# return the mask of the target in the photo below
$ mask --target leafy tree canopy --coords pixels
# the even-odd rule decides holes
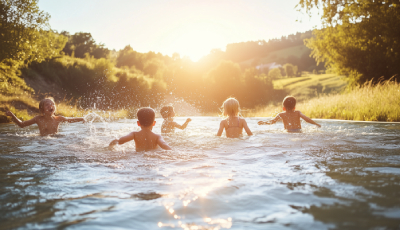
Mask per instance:
[[[59,54],[59,52],[65,44],[66,40],[65,38],[54,33],[50,29],[48,22],[50,17],[47,13],[40,11],[35,0],[0,0],[0,37],[0,63],[11,65],[15,67],[21,64],[27,64],[33,61],[39,62],[45,59]]]
[[[86,54],[98,59],[101,58],[107,58],[110,52],[107,48],[104,47],[104,44],[97,45],[95,41],[90,33],[80,32],[73,34],[75,35],[71,35],[67,32],[62,30],[61,34],[67,37],[68,41],[65,46],[63,50],[65,54],[66,54],[80,58],[84,58]]]
[[[306,39],[306,45],[313,50],[312,55],[319,62],[326,62],[327,66],[336,70],[341,74],[349,76],[353,83],[361,83],[373,78],[377,79],[381,77],[388,79],[395,75],[400,73],[400,44],[399,40],[400,36],[400,0],[300,0],[298,7],[303,9],[310,14],[311,8],[317,8],[322,9],[322,21],[323,29],[314,31],[315,38]]]

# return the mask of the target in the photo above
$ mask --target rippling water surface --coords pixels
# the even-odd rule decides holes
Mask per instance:
[[[269,126],[257,126],[258,118],[246,118],[255,136],[236,139],[215,136],[221,118],[211,117],[193,117],[187,129],[165,138],[174,151],[160,150],[136,153],[133,140],[110,151],[107,146],[112,139],[140,129],[136,125],[136,120],[124,120],[108,122],[64,124],[60,129],[60,133],[53,137],[41,137],[36,126],[21,129],[12,124],[0,125],[0,228],[9,229],[178,229],[400,229],[400,124],[380,123],[362,123],[320,120],[321,129],[303,123],[303,133],[286,133],[281,123]],[[161,119],[157,119],[157,123],[153,131],[160,133]],[[186,118],[176,118],[177,123],[183,123]]]

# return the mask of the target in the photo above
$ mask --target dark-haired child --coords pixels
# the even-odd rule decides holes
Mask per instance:
[[[291,96],[286,96],[288,97],[285,97],[282,104],[283,104],[283,108],[284,112],[279,113],[276,117],[269,121],[259,121],[258,124],[261,125],[268,125],[276,123],[278,120],[282,119],[284,126],[285,129],[289,132],[297,132],[301,131],[301,123],[300,118],[304,119],[307,122],[315,125],[319,127],[321,127],[322,126],[315,122],[314,121],[303,114],[299,111],[295,111],[296,101],[295,97]]]
[[[155,118],[155,113],[153,109],[148,107],[140,108],[137,113],[138,120],[137,123],[140,127],[142,131],[137,131],[129,133],[129,134],[118,139],[113,140],[108,146],[113,146],[117,144],[123,144],[134,139],[136,147],[136,151],[146,151],[156,149],[157,145],[166,150],[171,150],[170,146],[165,142],[161,135],[156,134],[152,132],[153,127],[156,123]]]
[[[77,118],[71,117],[55,116],[56,106],[53,98],[49,97],[44,99],[40,101],[39,105],[39,109],[40,115],[35,117],[32,119],[26,121],[22,121],[17,118],[12,112],[8,111],[6,113],[7,116],[11,116],[12,120],[20,127],[23,128],[34,124],[38,125],[40,131],[40,135],[44,136],[56,134],[58,132],[59,124],[62,122],[68,122],[70,123],[84,121],[84,118],[78,117]]]
[[[175,116],[175,114],[173,106],[169,105],[168,106],[164,106],[160,111],[161,114],[164,119],[164,120],[161,127],[161,132],[164,134],[169,133],[173,133],[175,130],[175,128],[184,129],[186,128],[188,124],[191,120],[189,117],[183,125],[180,125],[173,120]]]

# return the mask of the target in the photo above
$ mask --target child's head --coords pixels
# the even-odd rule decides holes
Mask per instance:
[[[43,115],[48,112],[48,113],[52,114],[51,115],[55,113],[56,109],[55,103],[53,98],[51,96],[40,101],[39,106],[39,111],[41,115]]]
[[[238,100],[237,100],[234,98],[229,98],[225,100],[222,107],[223,107],[223,116],[236,116],[240,115],[240,106]]]
[[[161,108],[160,112],[163,118],[166,119],[170,117],[176,116],[175,115],[175,114],[173,106],[169,105],[167,106],[165,106]]]
[[[148,127],[153,125],[155,120],[155,113],[153,109],[149,107],[143,107],[145,108],[140,108],[137,113],[138,121],[139,119],[140,126],[144,127]]]
[[[287,112],[288,111],[294,110],[296,105],[296,101],[295,97],[291,96],[286,96],[288,97],[285,97],[282,104],[284,108],[285,108]]]

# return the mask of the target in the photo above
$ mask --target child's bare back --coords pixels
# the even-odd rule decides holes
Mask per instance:
[[[170,148],[163,139],[160,135],[153,133],[151,130],[145,129],[140,130],[142,131],[132,132],[125,136],[121,138],[110,143],[110,147],[116,144],[123,144],[129,141],[133,140],[135,141],[136,151],[145,151],[152,150],[157,148],[157,145],[164,149],[170,149]]]
[[[217,136],[221,136],[223,132],[224,129],[227,137],[232,138],[236,138],[241,136],[244,128],[248,136],[253,135],[247,124],[246,120],[244,118],[240,117],[240,105],[238,101],[234,98],[228,98],[228,99],[224,101],[222,108],[223,108],[223,116],[228,116],[228,118],[221,121],[219,129],[217,133]]]
[[[245,129],[245,130],[248,135],[252,135],[251,131],[250,130],[247,125],[247,123],[244,118],[238,117],[229,117],[226,119],[221,121],[220,124],[220,128],[217,134],[217,137],[221,135],[224,129],[225,129],[226,133],[226,136],[230,138],[236,138],[242,135],[243,129]]]
[[[153,109],[149,108],[142,108],[138,110],[137,115],[138,119],[137,123],[142,130],[129,133],[129,134],[118,139],[113,140],[109,145],[111,147],[117,144],[123,144],[129,141],[133,140],[135,141],[136,151],[146,151],[155,149],[159,146],[166,150],[171,150],[170,146],[165,142],[161,135],[156,134],[152,132],[152,129],[155,124],[155,113]]]

